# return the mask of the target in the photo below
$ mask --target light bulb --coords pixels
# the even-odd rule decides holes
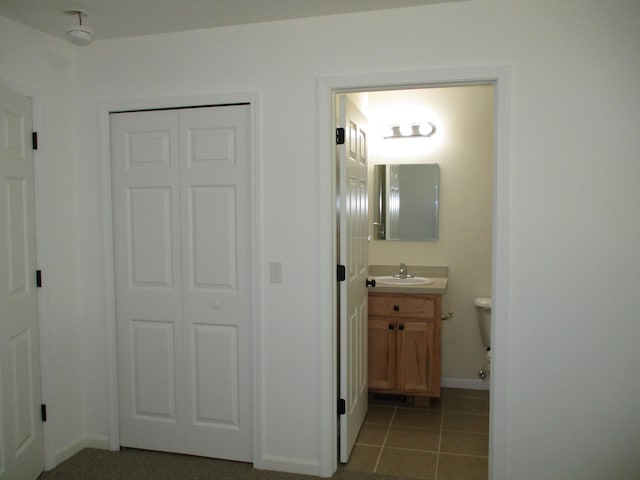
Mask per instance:
[[[393,128],[390,126],[384,126],[380,128],[380,130],[381,136],[384,138],[393,136]]]
[[[411,136],[413,133],[413,129],[411,125],[407,124],[404,124],[400,126],[400,132],[402,136]]]
[[[432,135],[435,131],[435,126],[431,123],[421,123],[419,127],[419,133],[424,136],[428,136]]]

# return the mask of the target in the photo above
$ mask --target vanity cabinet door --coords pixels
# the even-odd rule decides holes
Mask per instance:
[[[397,386],[399,390],[408,393],[430,393],[432,389],[432,361],[430,353],[433,351],[434,337],[433,323],[425,321],[399,321],[397,327],[397,373],[398,377]]]
[[[369,389],[374,390],[392,390],[396,388],[396,323],[394,320],[374,319],[369,319],[368,326],[368,379]]]

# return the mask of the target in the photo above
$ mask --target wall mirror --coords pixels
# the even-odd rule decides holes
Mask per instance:
[[[439,180],[439,164],[382,164],[374,165],[373,194],[372,202],[370,207],[373,211],[373,227],[374,240],[433,241],[438,240]]]

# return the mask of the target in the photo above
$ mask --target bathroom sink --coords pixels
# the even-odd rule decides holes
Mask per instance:
[[[381,286],[411,286],[428,285],[434,282],[434,278],[422,277],[412,277],[402,278],[391,276],[376,276],[375,279],[377,284]]]

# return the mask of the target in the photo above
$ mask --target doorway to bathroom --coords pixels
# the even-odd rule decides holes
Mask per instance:
[[[332,79],[329,98],[332,110],[341,94],[347,96],[368,116],[367,137],[369,141],[369,180],[372,179],[373,164],[392,163],[439,163],[441,168],[440,231],[438,240],[427,242],[374,240],[374,228],[371,208],[368,213],[370,262],[386,265],[449,265],[450,286],[444,300],[444,311],[455,309],[454,319],[443,325],[443,398],[432,404],[440,403],[439,445],[444,434],[445,444],[449,444],[451,436],[444,429],[444,402],[448,394],[451,400],[448,410],[453,414],[466,416],[486,425],[484,432],[477,430],[475,439],[486,446],[484,456],[481,448],[473,447],[469,458],[484,458],[485,471],[490,456],[489,451],[500,454],[500,434],[491,426],[492,436],[489,442],[489,425],[500,424],[501,418],[489,418],[489,381],[493,388],[501,383],[494,378],[483,381],[477,377],[477,371],[483,367],[484,351],[480,340],[473,301],[479,294],[490,296],[504,281],[499,272],[503,267],[504,257],[493,255],[505,241],[503,208],[506,203],[506,192],[502,180],[505,168],[504,128],[499,131],[498,119],[504,117],[504,108],[506,73],[499,71],[483,78],[469,71],[466,81],[420,82],[376,83],[370,79],[358,85],[358,79]],[[383,130],[393,124],[401,123],[403,113],[412,122],[427,121],[433,123],[439,135],[423,139],[384,139]],[[382,448],[365,448],[358,452],[359,439],[349,464],[362,462],[362,450],[378,451],[376,463],[380,465]],[[367,417],[362,435],[364,444],[371,441],[371,428],[382,429]],[[387,437],[394,427],[391,420],[382,436]],[[365,459],[365,470],[376,471],[370,461]],[[336,318],[338,306],[344,299],[335,294]],[[339,165],[334,163],[334,182],[339,176]],[[382,406],[374,404],[370,412],[375,416]],[[338,201],[335,226],[339,222],[341,213]],[[405,405],[393,405],[403,416]],[[464,456],[464,452],[447,452],[445,446],[444,456],[450,453]],[[460,432],[452,432],[464,437],[464,425]],[[337,367],[343,361],[342,357],[335,360]],[[334,256],[339,245],[337,240],[334,244]],[[454,246],[461,254],[453,253]],[[449,457],[443,457],[443,466]],[[383,410],[391,406],[382,404]]]

